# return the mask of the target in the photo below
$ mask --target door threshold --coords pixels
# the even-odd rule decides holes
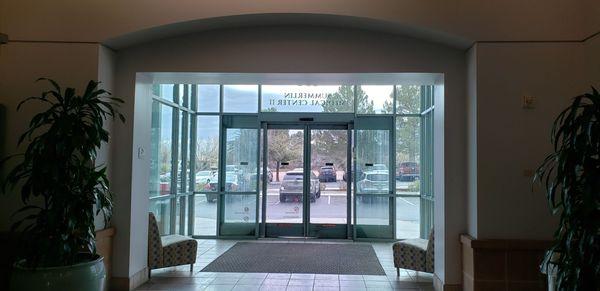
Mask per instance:
[[[269,237],[259,238],[259,240],[275,240],[273,241],[282,240],[286,240],[305,241],[309,240],[314,241],[334,241],[347,242],[351,242],[354,240],[347,238],[326,238],[312,237],[292,236],[279,236],[277,237]]]
[[[299,240],[312,239],[317,239],[317,237],[312,237],[296,236],[280,236],[276,238],[283,239],[295,239]]]

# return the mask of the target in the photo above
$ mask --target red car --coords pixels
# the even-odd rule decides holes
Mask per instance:
[[[398,168],[397,173],[397,178],[400,178],[405,175],[410,175],[412,176],[419,175],[420,171],[420,168],[418,163],[414,162],[401,162]]]

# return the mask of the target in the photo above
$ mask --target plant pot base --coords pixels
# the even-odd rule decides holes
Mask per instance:
[[[46,268],[39,268],[33,269],[21,267],[16,263],[12,271],[9,290],[13,291],[30,290],[45,290],[47,291],[70,290],[103,291],[106,280],[106,273],[103,262],[103,258],[98,256],[95,260],[70,266]]]

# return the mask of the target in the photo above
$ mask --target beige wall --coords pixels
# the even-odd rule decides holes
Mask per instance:
[[[584,46],[585,52],[585,61],[587,68],[587,75],[589,79],[589,83],[588,86],[593,86],[600,91],[600,34],[599,34],[585,42]]]
[[[116,52],[102,45],[98,45],[97,69],[97,75],[96,79],[100,82],[99,88],[106,90],[109,92],[114,92],[114,78],[116,67]],[[109,143],[103,143],[98,153],[96,161],[97,166],[107,166],[107,175],[110,181],[112,181],[112,166],[111,168],[112,149],[111,145],[115,142],[110,140]],[[95,224],[97,229],[103,229],[106,227],[103,215],[95,216]],[[104,128],[111,132],[113,124],[113,120],[109,119],[104,122]]]
[[[213,31],[149,43],[123,50],[118,53],[116,94],[129,98],[125,108],[128,116],[135,116],[134,122],[115,128],[116,141],[124,142],[117,146],[128,150],[114,152],[113,166],[128,173],[133,171],[133,178],[127,175],[113,177],[113,183],[120,188],[119,192],[126,192],[129,188],[133,194],[130,201],[123,202],[131,205],[131,218],[123,219],[116,217],[116,223],[132,223],[127,228],[132,234],[128,249],[122,250],[134,253],[145,249],[145,229],[133,220],[144,216],[147,211],[147,171],[135,170],[148,168],[148,160],[135,158],[135,151],[140,147],[148,148],[150,141],[150,109],[147,95],[138,95],[144,86],[139,84],[135,89],[136,72],[239,72],[243,73],[304,72],[320,73],[331,72],[359,73],[366,72],[435,72],[444,73],[445,102],[438,103],[441,107],[436,113],[446,113],[439,120],[438,129],[445,129],[446,141],[437,150],[445,155],[447,168],[438,173],[443,176],[451,172],[453,176],[442,188],[452,199],[444,201],[441,194],[436,199],[436,210],[446,214],[436,225],[438,256],[436,260],[436,272],[441,279],[455,283],[460,282],[460,270],[458,234],[465,231],[464,210],[465,165],[461,161],[465,159],[465,119],[462,111],[465,105],[464,94],[464,51],[389,34],[347,29],[290,26],[234,29]],[[134,273],[145,266],[145,254],[141,252],[130,256],[130,273]],[[116,255],[115,260],[126,260],[127,256]],[[450,250],[445,252],[444,245]],[[124,139],[130,136],[134,139]]]
[[[517,239],[550,239],[556,226],[556,220],[551,217],[542,192],[535,186],[536,191],[532,193],[532,176],[526,173],[533,171],[551,150],[549,135],[554,118],[569,102],[571,98],[585,91],[587,80],[585,73],[584,46],[582,43],[545,43],[477,44],[476,98],[477,122],[468,126],[475,126],[476,152],[476,181],[474,186],[477,192],[473,205],[477,205],[475,233],[470,234],[480,239],[496,238]],[[524,95],[534,96],[536,100],[535,109],[522,109],[522,99]]]
[[[10,43],[0,46],[0,103],[5,105],[7,110],[7,124],[8,134],[2,142],[7,153],[14,153],[24,150],[23,146],[18,150],[16,145],[20,134],[25,131],[33,114],[43,107],[34,102],[24,106],[20,112],[16,112],[16,107],[20,101],[27,97],[38,95],[49,88],[47,83],[43,82],[34,83],[38,77],[47,77],[59,81],[63,87],[74,87],[82,91],[89,80],[98,78],[98,45],[88,44],[74,44],[68,45],[48,43]],[[21,204],[19,196],[15,195],[0,195],[0,231],[9,229],[11,222],[9,217]]]
[[[592,34],[600,32],[600,3],[596,0],[583,0],[584,18],[583,35],[588,36],[592,35]]]
[[[532,0],[525,2],[518,0],[493,1],[463,0],[446,1],[442,0],[425,1],[419,0],[307,0],[303,1],[289,0],[268,0],[258,1],[236,0],[184,0],[175,2],[158,0],[100,1],[86,1],[84,6],[81,1],[69,0],[43,1],[31,0],[4,0],[4,7],[0,11],[0,28],[10,35],[11,39],[81,41],[99,42],[131,32],[162,25],[185,21],[235,15],[273,13],[318,13],[362,17],[385,21],[412,28],[442,32],[468,40],[549,40],[582,39],[591,33],[582,26],[587,18],[580,17],[584,10],[597,5],[592,4],[595,0],[566,1],[562,0]]]
[[[445,124],[438,124],[445,132],[445,165],[443,190],[447,193],[436,205],[436,235],[442,238],[436,246],[436,252],[444,251],[443,256],[436,260],[436,271],[448,283],[460,283],[458,233],[468,231],[478,238],[550,238],[555,221],[549,217],[541,192],[530,193],[530,177],[525,177],[522,171],[533,169],[549,150],[548,131],[553,117],[573,95],[583,92],[592,83],[600,88],[600,41],[598,35],[584,43],[479,43],[467,53],[440,45],[386,34],[327,29],[307,33],[306,28],[279,30],[231,29],[228,33],[206,32],[190,39],[182,38],[171,40],[176,46],[159,43],[134,47],[114,53],[99,44],[105,40],[160,25],[232,15],[272,13],[315,13],[354,16],[382,21],[391,30],[427,38],[449,35],[461,44],[477,41],[580,40],[600,30],[598,0],[563,1],[559,0],[534,0],[527,3],[517,0],[487,2],[478,0],[436,1],[398,1],[320,0],[298,1],[188,0],[173,2],[156,0],[106,1],[60,1],[4,0],[0,2],[0,32],[7,33],[11,40],[48,41],[53,43],[15,42],[0,46],[0,103],[7,105],[8,138],[1,141],[8,153],[14,152],[18,133],[24,130],[35,108],[29,105],[20,114],[13,110],[22,97],[39,93],[44,86],[32,82],[40,76],[51,77],[66,85],[81,87],[90,79],[101,79],[129,101],[124,109],[128,116],[127,125],[113,125],[114,142],[101,157],[112,160],[112,175],[117,197],[114,222],[118,225],[115,265],[115,276],[129,276],[143,268],[144,263],[145,228],[147,202],[143,180],[144,161],[134,160],[137,145],[147,141],[147,115],[134,113],[145,111],[143,96],[134,96],[135,72],[145,71],[282,72],[442,72],[446,74]],[[0,195],[0,230],[8,229],[10,213],[20,205],[17,197]],[[536,109],[528,110],[521,109],[521,97],[524,93],[537,97]]]
[[[477,130],[478,114],[477,106],[478,102],[477,87],[477,70],[478,62],[477,45],[473,45],[467,52],[466,63],[467,69],[467,82],[466,86],[467,94],[467,109],[466,107],[467,118],[467,200],[465,201],[467,205],[467,224],[468,232],[472,237],[477,237],[477,215],[478,211],[477,198],[478,169],[477,164],[477,140],[478,134]]]

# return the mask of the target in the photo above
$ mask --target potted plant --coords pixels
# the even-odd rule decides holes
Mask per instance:
[[[63,91],[55,81],[43,78],[52,85],[52,89],[44,92],[39,96],[27,98],[18,105],[17,112],[25,102],[36,101],[47,105],[47,109],[32,118],[28,128],[20,137],[19,144],[29,142],[24,153],[6,158],[4,162],[15,157],[21,158],[9,172],[3,184],[3,190],[14,189],[19,193],[24,206],[12,215],[18,219],[12,226],[12,230],[20,233],[20,248],[11,275],[10,290],[103,290],[106,275],[103,264],[103,258],[96,254],[94,216],[102,213],[106,223],[112,214],[112,198],[105,166],[97,167],[94,162],[102,142],[109,142],[109,132],[103,128],[105,119],[119,117],[123,123],[125,118],[115,108],[123,101],[98,88],[98,82],[90,81],[82,95],[77,95],[75,89],[67,88]]]
[[[600,290],[600,93],[593,87],[592,92],[575,97],[571,105],[561,112],[554,122],[551,134],[551,140],[554,152],[547,156],[536,172],[535,179],[545,187],[545,194],[553,214],[559,216],[559,226],[554,235],[554,243],[546,255],[541,267],[549,276],[549,288],[555,285],[558,290]]]

